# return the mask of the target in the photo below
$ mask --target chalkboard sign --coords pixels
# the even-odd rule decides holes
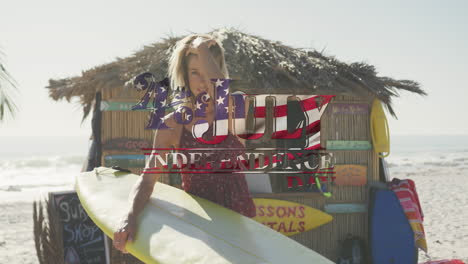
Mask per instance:
[[[57,192],[49,193],[49,197],[54,203],[56,211],[62,226],[63,239],[64,259],[64,264],[109,264],[108,243],[107,238],[103,232],[91,220],[81,205],[80,201],[75,191],[66,191],[62,192]]]

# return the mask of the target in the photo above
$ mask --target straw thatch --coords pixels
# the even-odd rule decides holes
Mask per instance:
[[[361,62],[347,64],[319,52],[293,48],[278,42],[267,40],[260,37],[247,34],[234,29],[219,29],[211,32],[223,45],[226,51],[226,60],[232,81],[231,89],[235,90],[243,89],[251,93],[295,93],[326,94],[340,94],[362,96],[373,96],[378,98],[384,103],[391,114],[396,116],[391,104],[391,96],[398,96],[398,90],[404,90],[423,95],[426,94],[415,81],[407,80],[397,80],[387,77],[378,76],[374,66]],[[119,58],[114,62],[96,67],[86,71],[79,76],[57,80],[49,80],[48,88],[50,96],[55,100],[65,98],[69,101],[74,96],[79,97],[84,109],[84,118],[89,114],[96,91],[121,87],[136,75],[148,71],[161,79],[166,76],[168,58],[176,42],[181,37],[168,37],[160,42],[145,47],[132,56],[125,58]]]

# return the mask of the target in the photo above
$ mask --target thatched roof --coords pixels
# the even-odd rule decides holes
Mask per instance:
[[[347,64],[332,57],[326,56],[319,52],[293,48],[276,41],[267,40],[257,36],[253,36],[236,30],[223,28],[211,32],[223,45],[226,51],[226,60],[232,81],[231,90],[246,90],[250,93],[263,93],[267,92],[278,93],[337,94],[350,94],[366,96],[373,95],[385,103],[389,112],[395,116],[391,103],[391,98],[398,95],[398,90],[405,90],[419,94],[426,95],[417,82],[409,80],[398,80],[388,77],[378,76],[374,66],[361,62]],[[157,78],[162,79],[166,76],[169,56],[175,44],[182,37],[170,37],[146,47],[127,58],[119,58],[115,61],[83,72],[81,76],[72,77],[58,80],[49,80],[49,95],[55,100],[65,98],[69,101],[73,96],[78,96],[84,108],[84,119],[90,111],[96,91],[121,87],[138,74],[149,71],[154,74]]]

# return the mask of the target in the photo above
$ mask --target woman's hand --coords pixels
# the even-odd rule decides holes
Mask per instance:
[[[120,224],[117,230],[114,234],[114,238],[113,243],[114,247],[120,251],[127,254],[128,253],[125,247],[127,240],[133,242],[135,237],[137,225],[136,222],[136,218],[132,215],[128,215],[122,219]]]
[[[209,49],[211,46],[216,45],[216,41],[212,39],[209,39],[205,37],[200,37],[200,36],[196,38],[188,45],[190,45],[186,52],[186,56],[191,53],[194,54],[198,55],[200,50],[203,49]]]

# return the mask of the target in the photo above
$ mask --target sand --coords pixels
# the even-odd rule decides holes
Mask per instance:
[[[458,258],[463,260],[468,263],[468,169],[461,170],[447,168],[439,173],[428,171],[420,174],[406,177],[415,180],[424,216],[424,225],[426,232],[426,237],[428,244],[428,252],[433,260]],[[427,261],[429,260],[421,250],[420,253],[419,262]],[[394,177],[405,178],[397,175]]]
[[[0,263],[22,263],[26,264],[33,263],[38,263],[34,242],[33,231],[32,211],[33,211],[31,203],[17,202],[19,203],[4,203],[0,204],[0,209],[1,213],[0,218]]]
[[[393,177],[413,179],[416,183],[425,216],[425,226],[430,256],[434,259],[458,258],[468,262],[468,168],[462,167],[439,167],[427,166],[427,169],[420,169],[416,172],[401,172],[392,173]],[[0,217],[0,263],[38,263],[33,239],[32,202],[14,202],[5,200],[0,202],[0,209],[2,213]],[[419,262],[423,262],[429,259],[421,252]],[[12,191],[12,196],[20,193]]]

